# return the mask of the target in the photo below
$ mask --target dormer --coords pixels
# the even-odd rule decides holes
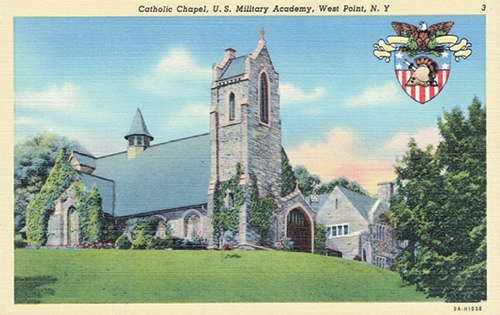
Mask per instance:
[[[90,155],[89,155],[75,151],[73,151],[70,155],[69,160],[69,164],[76,170],[86,173],[91,174],[96,168],[96,158]]]

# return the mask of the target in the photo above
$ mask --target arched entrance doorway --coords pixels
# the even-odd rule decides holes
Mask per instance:
[[[293,251],[300,252],[311,252],[312,248],[312,225],[308,217],[302,209],[297,208],[290,211],[287,216],[287,225],[286,229],[287,233],[286,235],[294,242],[293,247]]]

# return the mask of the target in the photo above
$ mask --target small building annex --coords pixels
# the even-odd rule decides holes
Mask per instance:
[[[294,241],[294,250],[310,252],[314,249],[314,225],[319,222],[326,227],[327,235],[326,245],[330,253],[349,259],[357,259],[387,268],[396,255],[393,246],[381,246],[394,241],[388,227],[384,227],[384,238],[377,217],[388,208],[387,202],[393,191],[392,182],[379,185],[379,199],[373,199],[338,186],[328,195],[304,197],[298,188],[286,197],[281,195],[282,171],[279,75],[274,68],[262,33],[253,53],[237,57],[233,49],[226,50],[221,62],[213,64],[210,107],[210,129],[208,133],[152,145],[154,138],[148,129],[141,111],[137,110],[129,131],[125,135],[127,150],[97,158],[77,152],[71,152],[69,163],[78,173],[79,179],[90,191],[95,185],[100,193],[103,211],[114,220],[120,231],[131,236],[130,230],[135,221],[154,218],[158,223],[157,236],[164,236],[167,227],[173,236],[190,239],[199,238],[206,239],[210,247],[221,245],[214,235],[212,220],[217,187],[237,177],[244,196],[238,211],[239,215],[237,232],[232,235],[240,248],[249,249],[258,248],[260,232],[252,223],[252,187],[256,188],[260,196],[272,196],[276,205],[268,243],[288,237]],[[72,183],[56,201],[48,223],[47,245],[73,245],[79,243],[78,209]],[[233,206],[234,192],[227,190],[225,198],[226,206]]]

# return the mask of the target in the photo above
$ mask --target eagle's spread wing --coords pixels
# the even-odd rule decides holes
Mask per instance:
[[[444,34],[447,35],[450,31],[452,27],[454,24],[454,22],[450,21],[448,22],[444,22],[431,25],[428,29],[429,32],[431,36],[436,34],[437,31],[440,30],[446,33]]]
[[[405,30],[410,34],[408,35],[413,35],[413,37],[414,39],[418,37],[419,29],[415,26],[409,24],[397,22],[392,22],[391,25],[394,29],[396,33],[398,36],[402,36],[402,32]]]

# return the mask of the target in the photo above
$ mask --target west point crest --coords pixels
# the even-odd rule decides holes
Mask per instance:
[[[472,52],[469,48],[473,46],[464,38],[460,40],[458,36],[448,34],[455,23],[450,21],[434,24],[428,27],[425,22],[420,22],[420,28],[406,23],[392,22],[391,25],[398,36],[388,36],[385,42],[382,38],[374,46],[374,55],[380,60],[384,59],[388,63],[394,51],[394,68],[397,79],[404,91],[413,99],[422,104],[431,100],[439,94],[448,80],[451,68],[452,54],[456,62],[469,57]]]

